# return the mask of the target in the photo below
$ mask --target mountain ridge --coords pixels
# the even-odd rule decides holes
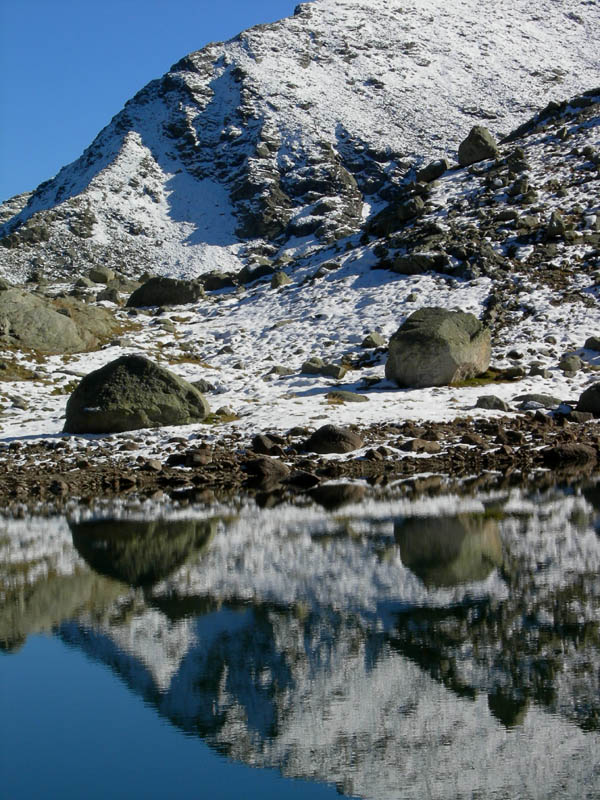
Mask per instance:
[[[252,28],[225,43],[212,43],[180,60],[164,75],[142,88],[108,124],[81,157],[32,192],[0,206],[0,273],[21,281],[37,269],[65,277],[98,262],[132,275],[148,270],[171,275],[197,275],[207,271],[239,268],[251,256],[278,256],[288,242],[312,237],[316,245],[341,239],[359,230],[365,216],[395,198],[415,163],[451,152],[472,123],[484,119],[492,128],[515,127],[542,97],[553,99],[560,83],[562,96],[588,89],[600,63],[589,44],[598,12],[595,6],[573,0],[558,7],[548,0],[534,14],[522,0],[502,3],[485,13],[472,1],[448,12],[439,0],[387,4],[385,10],[366,0],[342,3],[320,0],[298,6],[293,17]],[[526,54],[526,43],[534,43],[534,54]]]

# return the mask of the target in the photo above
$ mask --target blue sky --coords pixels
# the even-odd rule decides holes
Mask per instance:
[[[75,159],[131,96],[149,81],[161,75],[186,53],[199,49],[209,42],[231,38],[247,27],[290,15],[299,0],[129,0],[0,0],[0,201],[34,188],[42,181],[53,176],[65,164]]]

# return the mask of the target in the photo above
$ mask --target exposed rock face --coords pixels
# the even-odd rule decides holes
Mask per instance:
[[[423,308],[409,316],[390,341],[388,359],[385,370],[386,377],[394,381],[401,387],[421,388],[431,386],[446,385],[478,375],[485,371],[490,364],[491,346],[490,332],[472,314],[438,308]]]
[[[458,159],[460,166],[464,167],[480,161],[498,156],[499,152],[496,142],[488,129],[482,126],[474,126],[465,140],[462,141],[458,150]]]
[[[138,307],[180,305],[196,302],[203,295],[203,289],[199,282],[162,277],[152,277],[132,293],[127,302],[127,307]]]
[[[31,193],[8,201],[0,207],[0,273],[24,279],[36,268],[31,255],[43,250],[43,270],[49,274],[87,273],[92,264],[136,275],[146,270],[190,275],[237,268],[240,239],[265,238],[278,243],[293,236],[313,235],[322,244],[360,229],[365,199],[374,205],[397,201],[398,191],[412,172],[415,154],[426,161],[415,177],[425,185],[441,173],[447,149],[456,147],[474,120],[471,103],[502,110],[502,126],[507,130],[522,122],[524,109],[554,92],[547,78],[552,64],[567,61],[578,66],[561,77],[565,97],[597,79],[597,61],[590,40],[599,20],[596,3],[578,9],[582,23],[567,19],[562,5],[545,0],[531,26],[548,45],[544,53],[530,51],[531,27],[515,24],[530,12],[527,0],[512,0],[509,14],[503,4],[487,4],[484,25],[480,4],[472,0],[454,5],[448,14],[434,14],[426,2],[411,9],[410,38],[399,0],[390,3],[315,1],[290,18],[248,30],[226,43],[214,43],[177,61],[164,76],[143,87],[110,122],[79,159]],[[465,31],[471,31],[477,44],[480,29],[496,43],[509,36],[514,46],[479,48],[477,70],[467,86],[462,78],[471,65],[471,47],[464,48]],[[423,57],[449,71],[448,92],[439,92],[439,82],[422,76]],[[514,51],[523,54],[516,64]]]
[[[132,355],[122,357],[87,375],[79,384],[69,399],[66,410],[65,433],[107,433],[170,425],[183,425],[199,422],[209,413],[208,404],[198,389],[179,377],[141,356]]]
[[[36,350],[48,354],[74,353],[95,349],[115,332],[118,326],[112,314],[106,310],[87,306],[71,298],[55,300],[39,296],[14,288],[0,292],[0,343],[5,346]]]

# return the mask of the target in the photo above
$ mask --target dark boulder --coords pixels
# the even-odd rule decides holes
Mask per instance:
[[[73,433],[106,433],[172,425],[184,425],[202,421],[209,412],[208,404],[201,393],[191,384],[142,356],[128,354],[89,374],[81,381],[67,402],[64,432]]]
[[[600,417],[600,382],[596,382],[589,387],[582,393],[576,406],[576,410],[582,412],[591,412],[596,418]]]
[[[440,159],[429,163],[418,171],[416,176],[418,181],[424,182],[428,183],[438,179],[440,177],[448,170],[449,165],[446,159]]]
[[[128,307],[140,307],[182,305],[195,302],[203,295],[203,287],[198,281],[177,279],[162,277],[152,277],[132,293],[127,302]]]
[[[461,168],[483,160],[491,158],[495,158],[499,155],[499,151],[496,142],[488,129],[482,126],[474,126],[467,137],[461,143],[458,150],[458,160]]]
[[[306,441],[304,445],[305,449],[312,452],[323,454],[335,453],[342,454],[356,450],[363,446],[363,440],[355,433],[347,429],[328,424],[320,428],[311,435]]]

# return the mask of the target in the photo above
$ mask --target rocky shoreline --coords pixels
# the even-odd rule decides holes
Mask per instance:
[[[386,423],[345,431],[363,446],[342,455],[320,455],[305,448],[307,429],[295,428],[287,434],[257,434],[247,443],[236,433],[209,443],[200,438],[174,436],[150,453],[139,454],[140,444],[126,434],[84,440],[67,436],[31,442],[15,441],[0,447],[0,468],[4,477],[0,487],[0,507],[6,516],[59,513],[74,505],[92,505],[104,500],[153,498],[183,506],[254,497],[260,505],[273,505],[284,499],[304,501],[307,497],[330,509],[363,498],[367,492],[428,492],[523,485],[547,486],[588,476],[597,471],[600,458],[600,428],[595,421],[578,421],[577,414],[550,416],[539,411],[501,418],[458,418],[450,422]]]

